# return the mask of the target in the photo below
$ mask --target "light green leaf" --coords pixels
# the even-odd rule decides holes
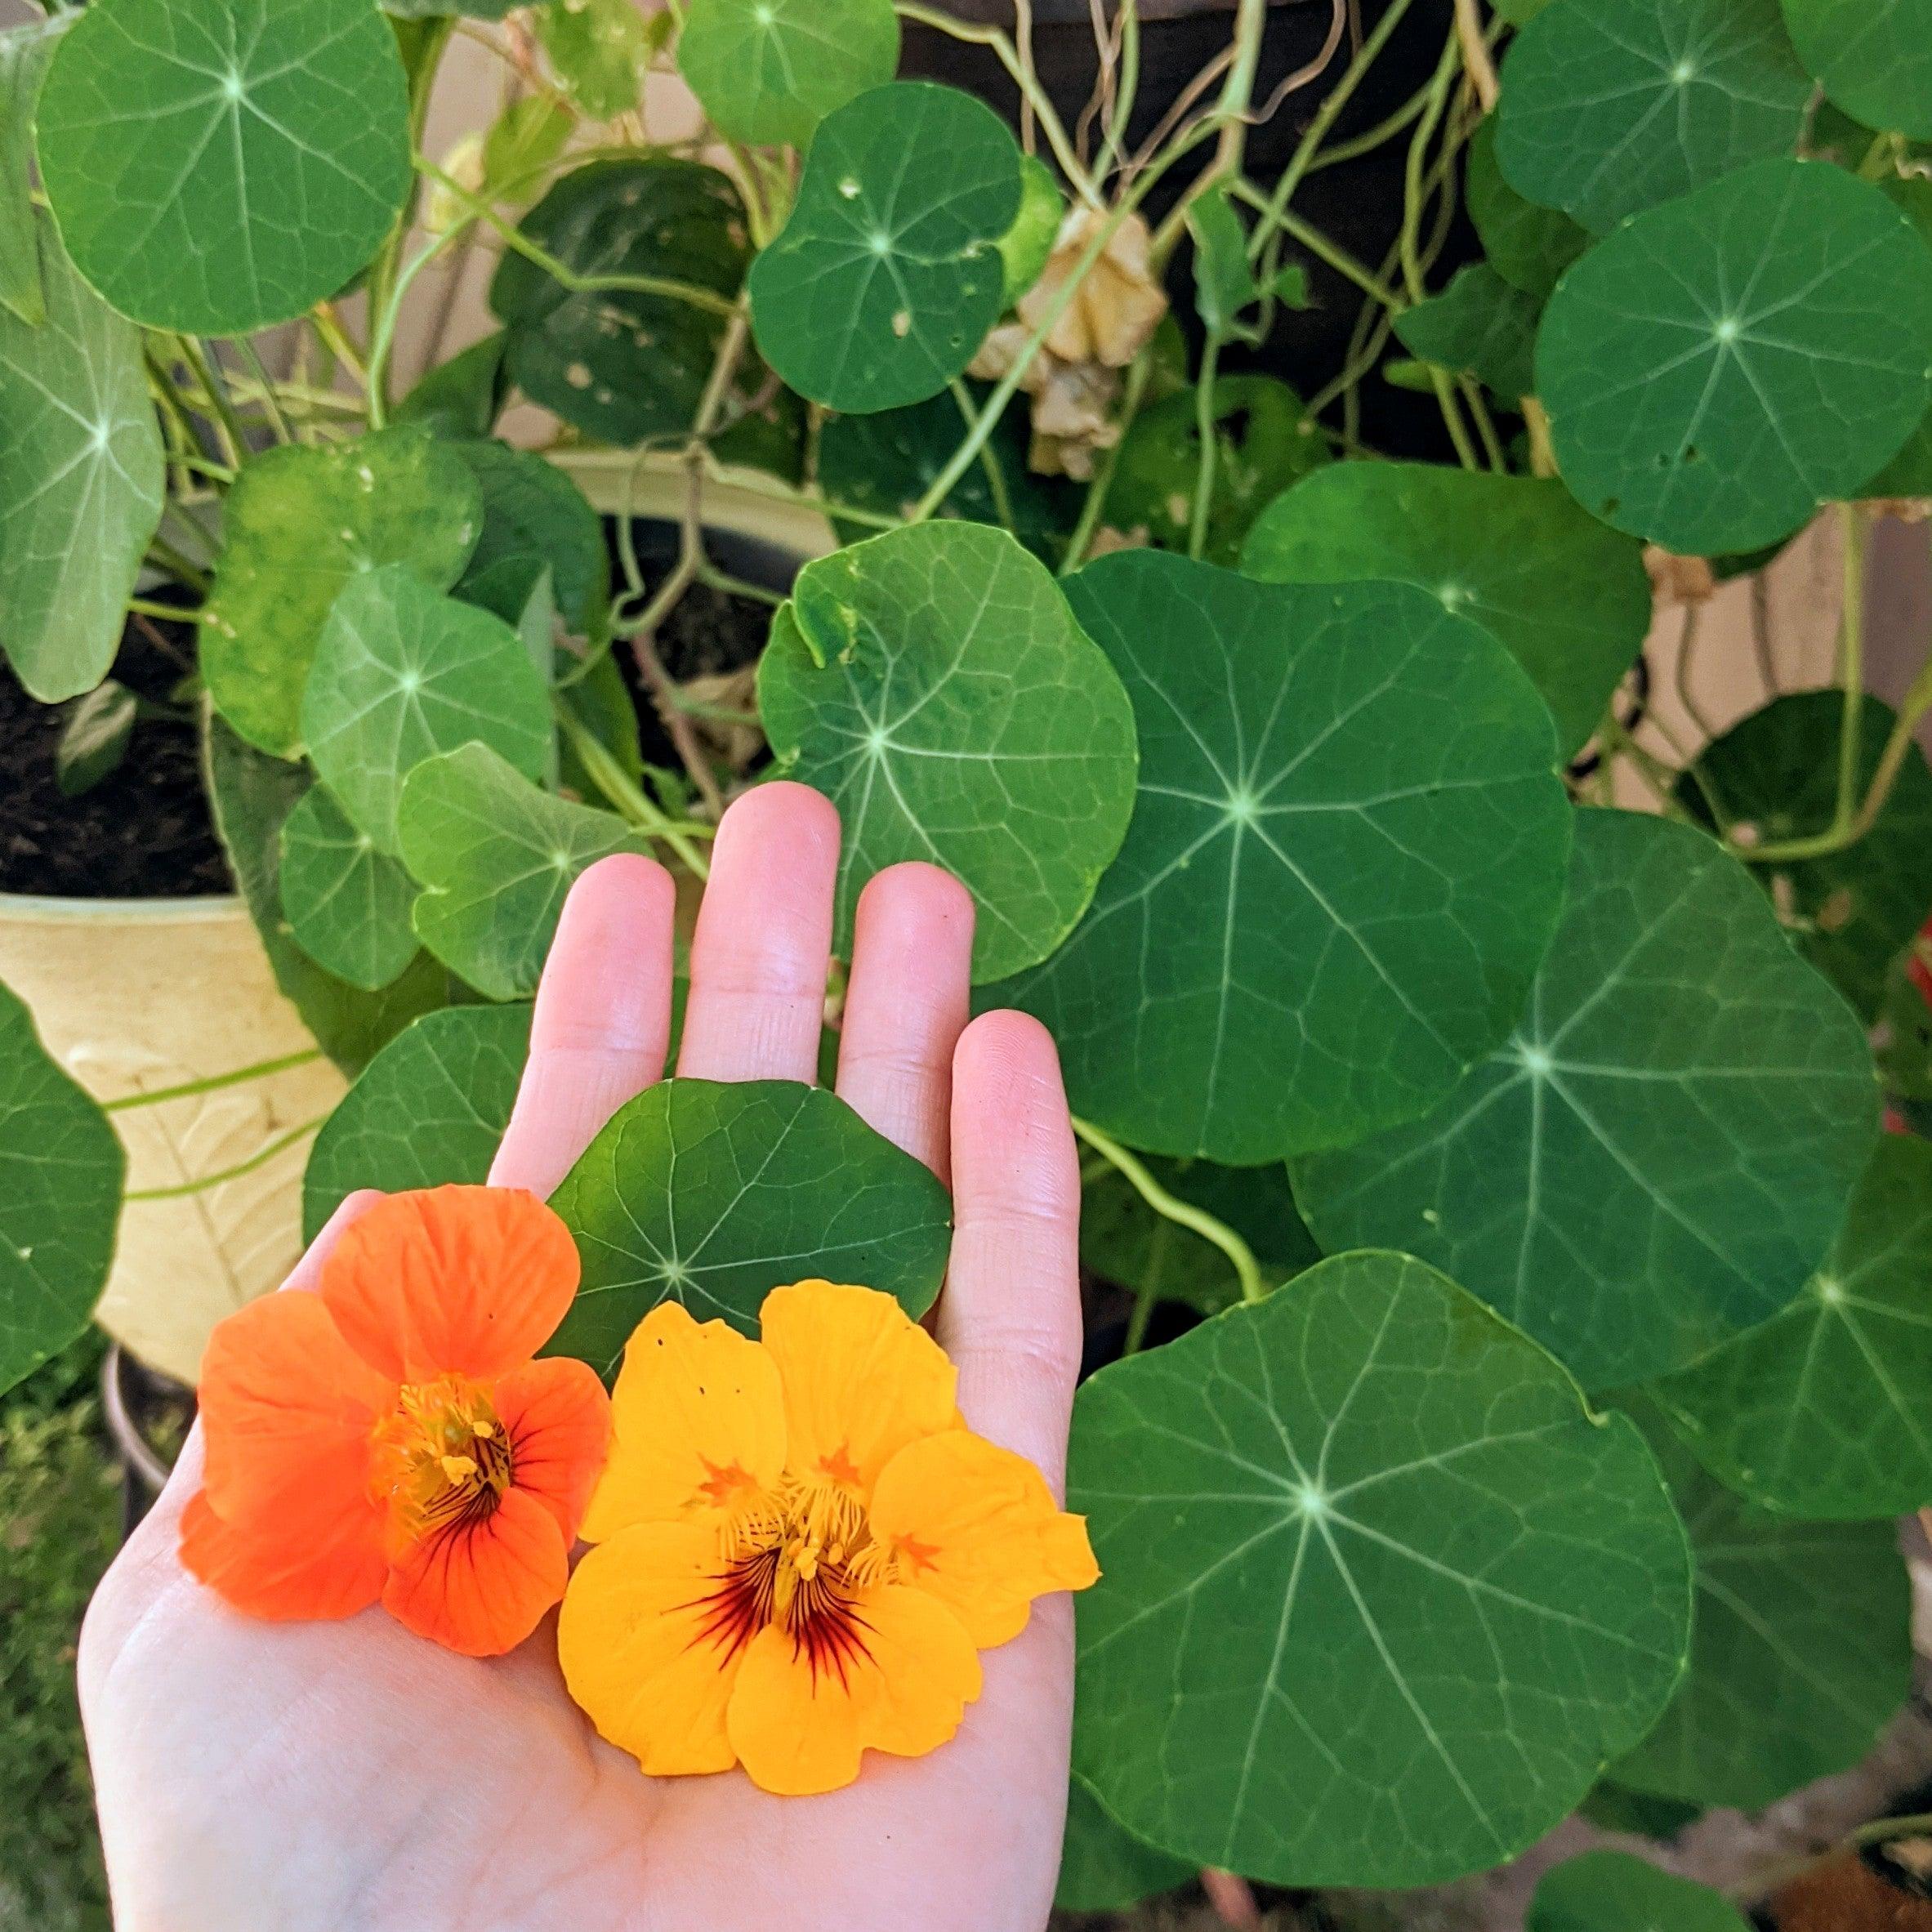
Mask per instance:
[[[1102,1581],[1080,1599],[1076,1768],[1127,1829],[1177,1854],[1285,1885],[1408,1887],[1506,1861],[1569,1812],[1612,1758],[1642,1736],[1667,1702],[1682,1664],[1690,1604],[1684,1537],[1651,1455],[1628,1419],[1595,1417],[1559,1365],[1450,1282],[1407,1256],[1366,1252],[1328,1260],[1260,1303],[1234,1308],[1164,1347],[1104,1368],[1079,1390],[1073,1438],[1069,1506],[1086,1512]]]
[[[486,745],[475,742],[417,765],[403,786],[398,815],[402,858],[423,890],[413,915],[417,935],[440,960],[486,997],[500,1001],[526,997],[533,993],[566,894],[578,876],[595,860],[619,851],[645,851],[645,842],[614,814],[564,801],[542,792]]]
[[[1590,246],[1590,233],[1562,212],[1540,207],[1519,194],[1505,179],[1496,159],[1496,116],[1491,114],[1479,125],[1469,146],[1466,190],[1468,208],[1490,265],[1506,281],[1539,301],[1546,300],[1564,270]]]
[[[283,908],[294,939],[315,962],[353,986],[374,992],[395,981],[413,962],[418,948],[409,917],[416,890],[399,864],[378,850],[371,837],[352,823],[325,788],[318,784],[300,798],[282,824],[280,885]]]
[[[645,66],[651,52],[650,25],[632,0],[556,0],[533,11],[532,23],[556,80],[584,114],[593,119],[605,119],[638,107]]]
[[[34,114],[40,87],[59,35],[67,23],[63,17],[32,23],[0,34],[0,303],[25,323],[38,326],[45,318],[38,225],[32,199]]]
[[[760,711],[780,770],[831,796],[846,821],[837,899],[838,944],[849,942],[858,895],[873,873],[901,860],[925,859],[953,872],[972,890],[978,908],[974,976],[989,980],[1046,957],[1075,925],[1122,838],[1133,805],[1134,717],[1118,676],[1077,623],[1054,578],[1003,531],[941,521],[896,530],[807,564],[776,622],[757,676]]]
[[[1561,899],[1570,828],[1547,711],[1514,660],[1487,634],[1409,586],[1265,586],[1178,557],[1136,551],[1105,557],[1067,581],[1073,610],[1126,680],[1140,737],[1140,788],[1127,839],[1080,927],[1052,960],[991,995],[1037,1013],[1057,1034],[1076,1110],[1136,1147],[1243,1165],[1349,1140],[1426,1110],[1511,1026],[1552,930]]]
[[[57,786],[65,796],[83,795],[120,767],[125,759],[141,708],[141,701],[133,691],[110,677],[76,702],[68,713],[55,754]]]
[[[752,1335],[763,1299],[771,1288],[812,1277],[867,1286],[895,1295],[911,1315],[921,1315],[936,1298],[950,1245],[950,1201],[944,1188],[920,1162],[889,1142],[828,1090],[774,1081],[721,1083],[680,1078],[651,1086],[617,1112],[563,1181],[551,1202],[572,1230],[584,1265],[581,1288],[547,1350],[588,1360],[608,1381],[634,1327],[661,1301],[676,1299],[701,1320],[721,1317]]]
[[[453,1006],[418,1018],[378,1052],[319,1131],[310,1150],[302,1185],[305,1240],[312,1240],[345,1198],[361,1187],[395,1192],[453,1183],[484,1183],[509,1118],[528,1051],[532,1008],[520,1005]]]
[[[551,97],[533,96],[511,102],[489,130],[483,144],[482,191],[490,199],[527,199],[529,189],[562,154],[576,126],[576,118],[565,104]]]
[[[484,520],[481,491],[462,458],[418,426],[396,426],[346,443],[273,448],[246,462],[224,506],[223,542],[201,645],[201,669],[216,707],[236,732],[262,749],[288,757],[301,749],[301,704],[320,635],[338,594],[355,575],[392,564],[408,564],[427,586],[441,591],[457,581],[475,547]]]
[[[46,320],[35,328],[5,308],[0,314],[0,573],[7,610],[0,641],[23,685],[41,702],[54,702],[90,689],[106,674],[118,647],[127,604],[162,510],[164,461],[136,331],[99,301],[66,262],[51,221],[38,220]]]
[[[204,749],[207,785],[214,821],[244,903],[262,941],[277,983],[329,1057],[352,1078],[393,1035],[421,1014],[445,1005],[450,995],[448,975],[435,960],[421,953],[397,979],[377,993],[355,988],[319,965],[297,944],[282,904],[280,888],[281,828],[313,782],[306,769],[269,756],[246,743],[216,716],[209,717]]]
[[[1195,1867],[1134,1838],[1106,1812],[1088,1785],[1077,1777],[1070,1780],[1067,1817],[1055,1903],[1061,1912],[1117,1911],[1185,1884],[1195,1876]]]
[[[575,481],[542,456],[493,439],[457,443],[456,451],[475,474],[482,492],[483,522],[476,548],[453,593],[513,624],[519,622],[541,572],[550,569],[558,609],[572,633],[600,643],[608,634],[609,564],[600,520]]]
[[[1257,332],[1241,323],[1241,312],[1257,300],[1260,293],[1247,259],[1247,235],[1225,190],[1217,185],[1189,203],[1185,220],[1195,248],[1194,270],[1197,312],[1205,331],[1213,338],[1255,340]]]
[[[1443,291],[1395,315],[1394,327],[1399,341],[1418,358],[1451,373],[1472,375],[1505,401],[1513,403],[1534,388],[1533,350],[1539,309],[1537,300],[1509,283],[1487,263],[1475,263],[1461,269]]]
[[[1932,1502],[1932,1143],[1902,1135],[1883,1138],[1860,1185],[1836,1244],[1801,1296],[1783,1313],[1653,1387],[1652,1393],[1698,1457],[1725,1484],[1766,1509],[1807,1519],[1890,1519]]]
[[[383,0],[383,10],[393,17],[407,20],[424,20],[453,15],[488,20],[502,20],[518,4],[527,3],[527,0]]]
[[[1868,1020],[1876,1016],[1890,969],[1932,912],[1932,772],[1917,744],[1908,743],[1895,780],[1869,832],[1844,850],[1810,859],[1751,866],[1749,870],[1774,899],[1801,951]],[[1747,717],[1702,750],[1694,771],[1678,783],[1680,801],[1702,822],[1709,823],[1707,792],[1729,826],[1759,844],[1778,843],[1825,832],[1836,813],[1844,698],[1838,690],[1787,694]],[[1882,700],[1867,694],[1858,707],[1858,737],[1854,791],[1862,800],[1869,788],[1897,714]]]
[[[1528,1909],[1526,1932],[1751,1932],[1739,1911],[1720,1894],[1625,1853],[1604,1850],[1588,1853],[1557,1866],[1543,1876]]]
[[[1516,37],[1503,63],[1496,157],[1508,182],[1531,201],[1569,213],[1586,228],[1602,234],[1628,215],[1665,203],[1731,170],[1796,151],[1812,90],[1787,35],[1777,0],[1555,0]]]
[[[337,291],[371,260],[401,209],[411,184],[408,91],[394,34],[369,0],[95,0],[65,33],[42,87],[38,123],[38,154],[46,190],[76,266],[111,305],[145,325],[203,334],[239,334],[294,317]]]
[[[397,812],[401,788],[418,763],[472,741],[490,747],[527,778],[541,774],[549,752],[552,728],[548,691],[519,634],[501,619],[430,589],[407,565],[392,564],[353,577],[337,599],[322,631],[303,703],[301,723],[315,769],[346,814],[384,854],[398,854]]]
[[[1296,1198],[1325,1250],[1368,1243],[1403,1247],[1446,1269],[1550,1347],[1591,1389],[1640,1380],[1685,1363],[1738,1331],[1769,1318],[1795,1296],[1830,1247],[1876,1135],[1876,1086],[1862,1028],[1836,994],[1792,952],[1765,899],[1738,864],[1701,833],[1662,819],[1595,810],[1578,813],[1568,904],[1518,1028],[1425,1120],[1295,1167]]]
[[[1551,3],[1551,0],[1493,0],[1494,11],[1500,19],[1517,25],[1524,25],[1537,16]]]
[[[1659,1724],[1634,1751],[1612,1767],[1615,1782],[1632,1789],[1703,1805],[1759,1809],[1815,1779],[1846,1769],[1864,1757],[1908,1694],[1912,1682],[1911,1591],[1893,1524],[1809,1524],[1774,1516],[1725,1490],[1648,1408],[1635,1410],[1662,1462],[1690,1537],[1696,1600],[1689,1670]]]
[[[1037,281],[1051,258],[1065,212],[1065,204],[1055,175],[1037,156],[1023,154],[1021,162],[1021,201],[1015,220],[998,243],[1004,270],[1002,306],[1011,306]]]
[[[4,1391],[59,1352],[82,1332],[104,1285],[114,1251],[126,1159],[118,1141],[100,1106],[46,1053],[25,1003],[0,985],[0,1391]]]
[[[1609,699],[1640,649],[1652,620],[1652,592],[1639,543],[1604,529],[1555,483],[1409,463],[1349,462],[1322,470],[1267,506],[1250,531],[1241,562],[1247,573],[1271,581],[1313,582],[1385,579],[1414,583],[1485,628],[1513,654],[1542,695],[1556,721],[1560,754],[1571,756],[1595,730]]]
[[[821,119],[860,93],[892,79],[898,61],[900,32],[890,0],[693,0],[678,42],[678,66],[715,128],[730,139],[752,145],[807,146]]]
[[[1825,163],[1767,162],[1737,172],[1629,222],[1570,269],[1550,301],[1537,341],[1537,375],[1563,477],[1586,506],[1616,526],[1689,556],[1749,551],[1789,536],[1824,502],[1855,493],[1895,453],[1932,399],[1932,253],[1880,190]]]
[[[1867,126],[1921,140],[1932,139],[1932,0],[1784,0],[1784,16],[1800,56],[1833,103]]]
[[[964,370],[1002,310],[1005,275],[999,244],[1020,211],[1020,151],[999,117],[969,95],[929,83],[893,83],[862,94],[824,120],[814,140],[788,225],[753,263],[747,283],[756,343],[771,367],[799,393],[834,408],[857,413],[896,407],[930,398]]]

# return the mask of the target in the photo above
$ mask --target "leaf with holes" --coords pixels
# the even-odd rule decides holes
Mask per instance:
[[[1525,1932],[1751,1932],[1738,1908],[1718,1893],[1625,1853],[1607,1850],[1588,1853],[1553,1867],[1541,1880],[1528,1909]]]
[[[420,1017],[377,1053],[319,1131],[309,1156],[303,1183],[304,1238],[311,1241],[346,1195],[363,1187],[395,1192],[453,1183],[484,1183],[506,1126],[528,1051],[532,1009],[520,1005],[453,1006]]]
[[[1117,1912],[1148,1898],[1176,1889],[1196,1876],[1196,1867],[1133,1837],[1104,1810],[1088,1785],[1077,1777],[1071,1778],[1062,1854],[1054,1903],[1061,1912]]]
[[[476,478],[483,495],[483,520],[476,548],[452,594],[514,625],[520,620],[542,571],[551,570],[557,608],[571,634],[601,643],[608,634],[609,562],[600,520],[577,483],[542,456],[492,439],[459,441],[453,447]]]
[[[33,327],[5,307],[0,313],[0,568],[7,614],[0,641],[23,685],[42,703],[70,698],[97,685],[113,663],[125,622],[125,607],[162,511],[164,460],[136,331],[100,302],[68,264],[50,220],[38,218],[45,319]]]
[[[1871,128],[1895,132],[1918,140],[1932,140],[1932,0],[1783,0],[1785,17],[1799,55],[1834,104]]]
[[[1542,207],[1518,193],[1504,177],[1496,158],[1496,116],[1491,114],[1479,126],[1470,143],[1466,177],[1466,203],[1490,266],[1506,281],[1540,301],[1546,299],[1564,271],[1591,244],[1589,232],[1561,211]]]
[[[1512,1025],[1558,915],[1570,828],[1547,709],[1509,654],[1488,634],[1410,586],[1267,586],[1178,556],[1137,551],[1104,558],[1066,581],[1073,609],[1125,679],[1140,737],[1140,789],[1127,840],[1078,930],[1051,960],[992,994],[1044,1019],[1059,1038],[1075,1109],[1136,1148],[1246,1165],[1349,1140],[1426,1110]]]
[[[549,1350],[582,1358],[609,1378],[635,1327],[660,1301],[676,1299],[701,1321],[720,1317],[755,1335],[759,1306],[770,1288],[811,1277],[860,1283],[895,1295],[911,1315],[922,1314],[937,1296],[951,1242],[950,1198],[930,1171],[868,1127],[848,1105],[826,1090],[774,1080],[726,1083],[680,1078],[658,1082],[618,1109],[560,1185],[551,1202],[571,1229],[583,1262],[582,1284]]]
[[[1835,983],[1864,1018],[1876,1017],[1890,967],[1932,913],[1932,772],[1918,746],[1908,742],[1894,781],[1870,830],[1844,850],[1808,859],[1751,866],[1749,869],[1777,904],[1801,952]],[[1845,700],[1837,690],[1787,694],[1751,715],[1706,747],[1678,788],[1680,803],[1706,824],[1713,808],[1761,845],[1807,837],[1826,830],[1837,807],[1839,752]],[[1897,716],[1889,704],[1867,694],[1859,704],[1855,793],[1866,796]]]
[[[394,564],[353,578],[336,600],[323,629],[302,705],[301,726],[316,771],[348,817],[384,854],[398,854],[397,812],[402,787],[417,764],[470,743],[486,746],[529,779],[542,775],[551,748],[552,725],[548,690],[522,637],[501,618],[429,588],[407,565]]]
[[[1744,164],[1795,153],[1813,88],[1786,34],[1777,0],[1558,0],[1516,37],[1503,64],[1495,156],[1507,181],[1531,202],[1568,212],[1592,232],[1604,234],[1627,215],[1656,206]]]
[[[591,863],[618,851],[646,851],[645,842],[615,815],[547,794],[485,744],[471,743],[416,765],[402,787],[396,818],[402,859],[423,889],[413,915],[418,939],[454,972],[488,998],[503,1002],[533,994],[569,888]]]
[[[119,1142],[100,1107],[46,1053],[25,1003],[0,985],[0,1391],[4,1391],[56,1354],[82,1332],[105,1284],[114,1251],[125,1160]]]
[[[1127,1829],[1179,1855],[1285,1885],[1408,1886],[1443,1880],[1510,1858],[1572,1809],[1610,1760],[1641,1738],[1668,1700],[1684,1653],[1690,1604],[1684,1537],[1651,1455],[1628,1420],[1595,1418],[1559,1366],[1449,1281],[1405,1256],[1366,1253],[1328,1260],[1259,1303],[1234,1308],[1164,1347],[1101,1369],[1076,1399],[1069,1502],[1086,1514],[1103,1581],[1080,1600],[1076,1768]]]
[[[1327,1251],[1367,1243],[1404,1248],[1444,1269],[1555,1351],[1589,1388],[1605,1389],[1675,1368],[1778,1311],[1800,1292],[1834,1238],[1877,1131],[1877,1091],[1862,1028],[1832,989],[1793,953],[1768,903],[1740,866],[1702,833],[1662,819],[1595,809],[1578,813],[1568,903],[1519,1027],[1425,1120],[1296,1166],[1296,1196],[1317,1240]]]
[[[1461,268],[1444,290],[1396,314],[1394,326],[1398,338],[1415,356],[1447,372],[1472,376],[1505,401],[1514,403],[1533,388],[1533,351],[1539,307],[1537,300],[1510,283],[1485,262]]]
[[[804,149],[823,118],[863,91],[892,80],[898,62],[899,32],[891,0],[693,0],[677,45],[679,69],[714,126],[730,139],[753,145],[788,145]]]
[[[1721,1481],[1765,1509],[1806,1519],[1889,1519],[1932,1503],[1932,1144],[1892,1135],[1882,1140],[1858,1188],[1836,1245],[1799,1299],[1783,1312],[1651,1390],[1694,1453]]]
[[[201,644],[200,666],[216,707],[238,733],[259,747],[287,757],[301,748],[301,704],[319,636],[338,594],[355,574],[405,563],[431,587],[444,590],[458,578],[476,545],[484,514],[480,489],[460,457],[418,426],[398,426],[342,444],[279,445],[247,462],[224,505],[223,542]]]
[[[411,184],[408,105],[404,70],[390,26],[368,0],[96,0],[65,33],[42,87],[38,118],[38,149],[46,190],[77,267],[112,306],[148,326],[207,335],[241,334],[294,317],[339,290],[373,258],[403,207]]]
[[[1079,627],[1055,579],[1006,533],[976,524],[937,521],[892,532],[807,564],[777,619],[757,676],[760,712],[781,770],[828,794],[846,821],[837,899],[839,944],[849,942],[859,893],[874,873],[903,859],[925,859],[953,872],[972,890],[978,908],[974,976],[989,980],[1046,957],[1075,925],[1120,844],[1132,808],[1136,759],[1133,712],[1111,665]]]
[[[812,143],[794,207],[783,230],[753,263],[747,283],[756,342],[769,364],[796,391],[833,408],[856,413],[898,407],[932,397],[964,371],[1001,311],[1004,268],[998,245],[1020,210],[1020,154],[1011,133],[993,111],[965,93],[925,83],[893,83],[862,94],[824,120]]]
[[[1615,1782],[1632,1790],[1698,1805],[1758,1810],[1815,1779],[1847,1769],[1864,1757],[1907,1697],[1912,1684],[1911,1588],[1892,1523],[1808,1523],[1769,1515],[1720,1486],[1646,1404],[1632,1406],[1662,1465],[1690,1538],[1696,1603],[1689,1669],[1662,1718],[1642,1743],[1612,1768]]]
[[[1424,464],[1351,462],[1322,469],[1263,510],[1243,547],[1243,570],[1262,579],[1310,583],[1386,579],[1413,583],[1484,627],[1512,653],[1541,692],[1556,722],[1561,755],[1572,756],[1597,727],[1607,702],[1640,649],[1651,621],[1652,591],[1639,545],[1590,518],[1555,482],[1470,472]]]
[[[1877,189],[1827,163],[1773,161],[1744,168],[1631,221],[1570,269],[1550,301],[1537,341],[1536,373],[1562,476],[1584,506],[1617,527],[1690,556],[1750,551],[1788,537],[1824,503],[1858,492],[1899,450],[1932,400],[1932,257],[1904,214]]]
[[[350,984],[373,992],[395,982],[417,955],[417,944],[409,917],[416,890],[399,863],[377,849],[373,837],[351,823],[328,791],[319,784],[303,794],[281,825],[281,900],[293,938],[311,959]]]

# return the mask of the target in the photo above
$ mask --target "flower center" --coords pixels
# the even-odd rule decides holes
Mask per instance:
[[[403,1386],[396,1409],[377,1429],[373,1479],[377,1496],[389,1501],[396,1527],[413,1540],[472,1524],[492,1515],[511,1480],[513,1459],[511,1444],[485,1388],[457,1376]]]

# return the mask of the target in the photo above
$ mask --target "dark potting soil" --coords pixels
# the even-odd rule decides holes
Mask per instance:
[[[132,619],[111,674],[137,694],[182,715],[141,717],[121,766],[78,797],[64,796],[56,782],[56,750],[74,704],[43,705],[28,694],[4,666],[0,666],[0,892],[67,898],[176,898],[230,891],[227,865],[211,824],[200,771],[199,734],[186,708],[171,705],[171,693],[193,663],[190,628]]]

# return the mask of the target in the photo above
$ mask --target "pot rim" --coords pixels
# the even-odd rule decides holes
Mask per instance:
[[[66,897],[0,892],[0,922],[12,920],[42,924],[83,923],[112,920],[135,922],[196,922],[247,914],[239,894],[189,895],[180,897]]]

